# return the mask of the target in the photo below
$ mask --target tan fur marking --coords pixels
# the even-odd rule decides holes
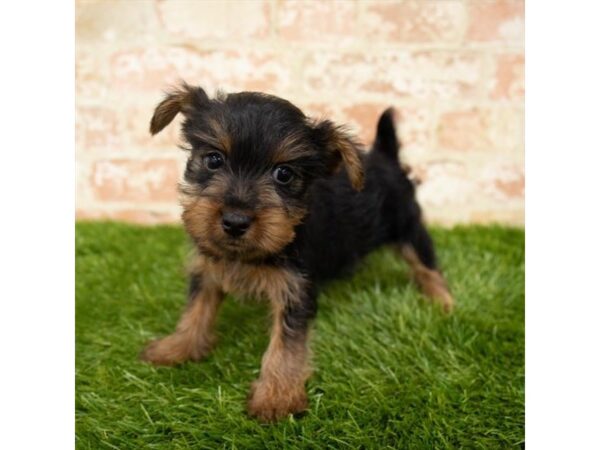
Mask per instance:
[[[203,274],[204,278],[221,287],[223,291],[239,295],[268,299],[272,301],[276,299],[280,304],[298,298],[305,281],[299,274],[276,266],[249,264],[234,260],[216,260],[199,254],[193,262],[193,270]]]
[[[272,301],[274,319],[269,346],[263,356],[260,376],[252,385],[247,407],[249,414],[263,421],[271,422],[302,411],[308,409],[308,401],[305,389],[305,383],[310,375],[309,354],[307,346],[307,335],[303,334],[292,337],[284,336],[283,309],[281,302]]]
[[[213,202],[210,198],[202,197],[193,199],[187,199],[191,202],[184,204],[184,209],[182,216],[184,226],[188,234],[195,240],[197,245],[203,250],[211,254],[215,254],[220,255],[221,251],[209,238],[215,225],[216,219],[220,214],[221,206],[217,203]]]
[[[305,140],[303,136],[297,133],[295,134],[290,134],[284,138],[279,144],[273,155],[273,163],[278,164],[285,163],[291,160],[306,156],[310,156],[314,154],[315,150],[305,146]]]
[[[257,227],[255,228],[254,237],[262,250],[267,254],[273,254],[278,252],[282,249],[295,238],[295,232],[294,227],[301,221],[293,217],[289,217],[282,208],[276,207],[271,208],[265,208],[259,211],[257,215]],[[252,239],[251,234],[247,238]]]
[[[447,284],[443,276],[440,272],[429,269],[423,265],[415,251],[410,245],[403,245],[400,250],[402,256],[410,266],[412,271],[412,276],[424,294],[436,302],[442,305],[445,311],[450,312],[454,305],[454,300],[448,289]]]
[[[361,161],[358,150],[351,141],[343,137],[340,137],[333,143],[338,150],[341,156],[345,166],[352,186],[355,190],[360,191],[364,188],[364,173],[362,161]]]
[[[222,292],[215,286],[203,282],[202,290],[192,301],[180,319],[175,332],[167,337],[151,342],[142,353],[141,358],[156,365],[174,365],[189,360],[197,361],[206,356],[214,346],[215,340],[213,333],[213,327],[219,307],[223,298]]]
[[[260,205],[257,209],[254,222],[246,234],[242,238],[232,242],[222,229],[221,220],[223,207],[222,200],[226,186],[224,180],[214,180],[208,188],[201,192],[196,192],[186,185],[181,186],[183,212],[182,217],[185,228],[201,250],[211,255],[223,256],[242,261],[256,260],[280,251],[295,238],[295,226],[300,223],[306,213],[304,209],[285,209],[280,198],[273,192],[273,188],[262,188],[260,196]]]
[[[225,154],[230,154],[232,145],[230,136],[220,122],[212,118],[208,120],[209,131],[205,132],[201,131],[195,131],[194,136],[201,141],[224,152]]]
[[[226,137],[220,135],[216,135],[209,132],[199,131],[195,131],[193,135],[194,137],[206,145],[221,151],[227,155],[230,151],[229,142]]]

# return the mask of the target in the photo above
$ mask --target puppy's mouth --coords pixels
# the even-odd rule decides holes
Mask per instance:
[[[301,217],[290,216],[289,212],[281,208],[264,208],[260,211],[243,214],[235,211],[227,216],[222,212],[220,203],[212,204],[209,200],[202,202],[198,201],[184,206],[183,219],[186,229],[195,242],[200,252],[213,257],[234,260],[253,261],[268,258],[282,251],[295,237],[295,225],[301,222]],[[251,215],[252,220],[248,221],[244,215]]]
[[[251,243],[247,238],[243,237],[234,237],[226,236],[219,239],[214,239],[212,243],[215,247],[219,249],[225,254],[231,256],[238,256],[242,254],[253,250],[253,247]]]
[[[239,237],[227,237],[217,244],[226,249],[238,250],[242,249],[247,248],[248,244],[246,239]]]

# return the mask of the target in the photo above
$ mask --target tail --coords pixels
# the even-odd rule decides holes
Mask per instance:
[[[374,146],[374,150],[384,154],[395,161],[399,161],[399,152],[401,145],[396,133],[395,124],[395,116],[396,114],[394,108],[390,107],[384,111],[379,120],[377,126],[377,133]]]

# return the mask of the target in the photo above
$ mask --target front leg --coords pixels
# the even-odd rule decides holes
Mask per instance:
[[[202,282],[200,275],[194,273],[190,279],[189,302],[188,307],[180,319],[175,332],[167,337],[150,342],[141,355],[142,359],[156,365],[174,365],[189,360],[197,361],[206,356],[212,348],[214,343],[213,327],[219,307],[223,298],[223,293],[216,285]]]
[[[295,413],[301,412],[307,409],[308,403],[305,387],[305,383],[310,375],[308,340],[309,322],[316,314],[316,293],[305,290],[290,298],[281,297],[271,299],[273,314],[273,324],[269,346],[262,359],[262,365],[259,378],[253,383],[248,402],[248,413],[262,421],[274,421]]]

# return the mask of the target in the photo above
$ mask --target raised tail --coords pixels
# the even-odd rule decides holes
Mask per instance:
[[[384,111],[379,120],[377,126],[377,133],[373,149],[382,153],[395,161],[399,161],[399,152],[401,145],[396,133],[395,122],[396,111],[391,107]]]

